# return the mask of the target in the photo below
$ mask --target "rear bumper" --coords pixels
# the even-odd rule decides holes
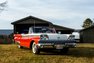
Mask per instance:
[[[76,47],[76,41],[74,40],[40,40],[38,44],[39,49],[49,48],[58,49],[64,49],[62,48],[67,47],[71,48]]]

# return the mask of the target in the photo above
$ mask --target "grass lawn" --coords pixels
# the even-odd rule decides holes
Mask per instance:
[[[25,49],[27,48],[21,49],[17,48],[17,45],[15,44],[10,44],[6,45],[0,45],[0,63],[94,63],[94,44],[77,44],[77,47],[72,49],[70,49],[70,51],[66,54],[60,54],[57,52],[41,52],[40,55],[36,55],[32,53],[31,49]]]

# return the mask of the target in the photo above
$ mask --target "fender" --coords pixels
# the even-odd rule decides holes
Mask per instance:
[[[25,47],[30,48],[30,45],[32,41],[34,41],[36,45],[37,43],[38,45],[39,39],[40,41],[40,36],[31,36],[26,34],[22,35],[24,34],[15,34],[14,37],[14,41],[20,44],[20,46],[24,46]]]

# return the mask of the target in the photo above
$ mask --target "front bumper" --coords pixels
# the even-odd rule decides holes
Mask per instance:
[[[38,44],[39,49],[49,48],[58,49],[64,49],[62,48],[67,47],[71,48],[76,47],[76,41],[74,40],[40,40]]]

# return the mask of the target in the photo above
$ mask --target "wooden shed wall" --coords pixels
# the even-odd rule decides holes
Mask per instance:
[[[92,29],[88,29],[80,32],[80,38],[81,40],[79,41],[86,43],[92,43],[93,42],[94,44],[94,28],[90,28]]]

